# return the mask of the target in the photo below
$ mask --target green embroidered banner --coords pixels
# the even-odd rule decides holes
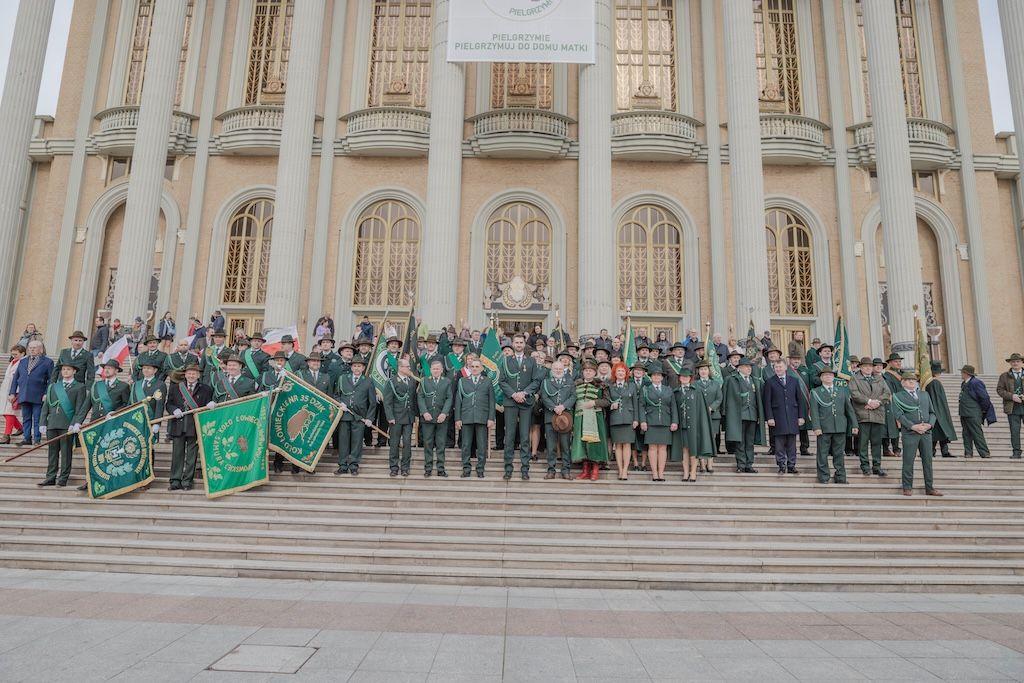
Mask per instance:
[[[310,473],[314,471],[323,451],[327,446],[342,414],[340,405],[330,397],[304,382],[292,373],[286,372],[285,378],[279,386],[280,390],[275,396],[271,412],[269,448]]]
[[[86,464],[87,491],[93,499],[107,499],[116,497],[148,484],[154,479],[152,462],[151,431],[147,407],[143,403],[82,429],[79,438]]]
[[[271,404],[270,393],[262,393],[254,396],[228,402],[210,410],[195,414],[203,476],[207,496],[213,498],[252,488],[269,481],[267,469],[268,426]]]

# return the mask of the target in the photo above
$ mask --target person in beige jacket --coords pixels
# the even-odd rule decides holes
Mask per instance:
[[[849,383],[851,397],[859,425],[860,446],[859,455],[862,475],[886,476],[886,472],[882,469],[882,443],[886,430],[886,407],[893,396],[885,380],[875,374],[872,359],[864,356],[861,360],[858,372],[854,374]],[[870,471],[868,453],[869,446],[871,450]]]

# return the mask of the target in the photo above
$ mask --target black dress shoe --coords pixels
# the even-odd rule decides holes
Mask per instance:
[[[821,485],[829,484],[831,480],[829,479],[825,479],[823,480],[819,478],[817,481],[818,484],[823,484]]]
[[[193,484],[189,483],[187,484],[183,484],[181,488],[185,491],[190,491],[194,488]]]
[[[485,476],[484,472],[482,471],[478,471],[477,474],[477,478],[483,479]]]
[[[955,456],[950,453],[943,453],[941,457],[946,458],[954,458],[957,456]],[[964,456],[967,457],[971,457],[969,456]],[[981,456],[984,457],[986,456]]]
[[[339,466],[335,471],[334,473],[335,475],[339,475],[348,473],[348,468],[343,466]]]
[[[783,475],[786,473],[786,469],[784,467],[780,466],[778,468],[777,474],[779,475]]]
[[[468,478],[472,475],[470,471],[463,471],[460,476],[462,478]]]
[[[428,470],[424,472],[424,477],[426,478],[430,478],[432,475],[432,471]]]
[[[33,445],[31,441],[23,441],[18,444],[18,445],[24,447]]]
[[[168,487],[169,492],[170,491],[181,490],[182,488],[181,484],[177,483],[171,483]]]
[[[406,477],[407,477],[410,475],[410,471],[408,470],[402,470],[401,472],[401,476]]]
[[[443,470],[439,470],[436,475],[441,478],[446,478],[448,477],[447,472]]]
[[[389,472],[390,477],[396,477],[399,475],[399,471],[397,469],[393,469]]]
[[[293,474],[297,474],[301,472],[302,470],[298,466],[293,464],[291,468],[291,473]]]
[[[352,465],[349,469],[349,474],[352,476],[357,476],[359,472],[359,468],[358,465]]]
[[[507,481],[511,480],[512,476],[512,472],[507,472],[503,474],[503,479]]]
[[[883,469],[879,468],[875,469],[873,469],[872,474],[877,475],[875,476],[883,477],[887,476],[887,472]]]
[[[75,488],[78,491],[86,491],[88,487],[87,488],[87,484],[83,484]]]
[[[799,474],[798,468],[794,467],[789,467],[786,471],[790,474]]]
[[[522,473],[521,474],[521,479],[524,481],[528,481],[530,478],[528,473],[524,472]]]
[[[754,474],[758,473],[758,470],[752,467],[748,467],[744,469],[744,473],[747,473]]]
[[[274,462],[273,467],[273,471],[276,473],[281,473],[283,470],[283,465],[279,462]]]
[[[834,482],[835,484],[846,485],[849,483],[846,479],[835,479]]]
[[[862,475],[866,476],[870,476],[871,472],[867,469],[863,468],[861,468],[861,471]]]
[[[55,480],[45,480],[35,484],[39,487],[44,487],[55,486],[56,484]]]

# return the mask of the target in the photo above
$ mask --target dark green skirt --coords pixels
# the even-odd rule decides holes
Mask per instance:
[[[633,444],[635,440],[635,431],[631,424],[625,424],[623,425],[612,425],[610,429],[610,439],[613,444]]]
[[[668,426],[649,426],[647,431],[644,434],[644,443],[647,445],[668,445],[672,443],[672,433]]]

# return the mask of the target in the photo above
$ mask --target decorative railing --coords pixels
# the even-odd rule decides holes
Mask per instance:
[[[826,125],[815,119],[798,115],[779,113],[760,113],[760,119],[761,135],[762,139],[773,139],[782,138],[802,141],[818,145],[824,145]]]
[[[138,127],[139,115],[139,106],[122,106],[107,109],[97,113],[96,118],[99,122],[99,133],[109,133],[129,129],[133,130]],[[191,122],[193,117],[187,114],[175,111],[172,115],[171,134],[188,136],[191,132]]]
[[[282,106],[264,105],[252,105],[229,110],[217,117],[222,123],[222,133],[229,133],[250,130],[268,130],[281,131],[284,111]]]
[[[690,117],[670,111],[652,110],[639,110],[612,114],[612,136],[648,135],[671,136],[691,140],[696,140],[696,129],[701,123]]]
[[[383,131],[402,131],[428,135],[430,128],[430,111],[405,107],[391,106],[384,106],[352,112],[341,118],[347,123],[347,134],[351,135],[361,133]]]
[[[952,147],[950,136],[954,133],[953,129],[943,123],[921,118],[907,118],[908,136],[910,144],[919,143],[924,143],[946,147]],[[873,146],[875,142],[873,123],[869,121],[852,127],[854,135],[854,146]]]
[[[473,117],[469,119],[474,125],[474,135],[481,136],[513,132],[528,132],[564,138],[568,138],[568,129],[573,120],[566,116],[548,111],[523,108],[524,109],[513,108],[490,111]]]

